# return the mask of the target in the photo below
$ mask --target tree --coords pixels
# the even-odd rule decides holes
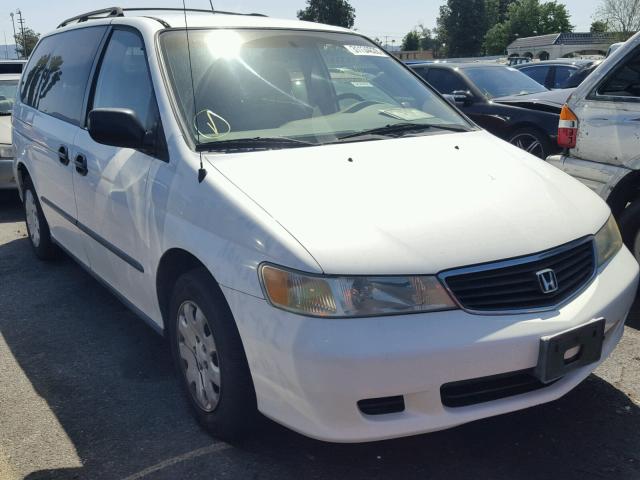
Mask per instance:
[[[297,15],[300,20],[322,23],[348,28],[352,28],[355,22],[355,10],[350,4],[348,0],[307,0],[307,7],[303,10],[298,11]]]
[[[622,33],[626,40],[629,36],[640,29],[640,0],[603,0],[596,14],[599,19],[607,24],[610,31],[614,31]]]
[[[41,35],[30,28],[26,27],[24,29],[24,37],[21,31],[16,33],[15,37],[16,47],[19,56],[23,58],[28,58],[31,53],[35,47]]]
[[[591,34],[592,33],[604,33],[608,31],[608,25],[606,22],[599,20],[595,20],[597,21],[592,22],[590,29]]]
[[[486,30],[486,0],[447,0],[447,4],[440,7],[440,14],[437,20],[438,41],[446,46],[446,52],[448,56],[455,57],[476,56],[481,54],[484,37]]]
[[[420,49],[420,41],[421,39],[419,34],[415,29],[406,34],[402,41],[401,49],[404,51],[416,51]]]
[[[570,32],[574,29],[570,22],[570,16],[565,5],[561,4],[554,0],[542,3],[538,0],[517,0],[508,5],[507,13],[504,21],[495,25],[487,31],[484,44],[485,52],[489,54],[503,54],[509,44],[518,38],[555,33]]]

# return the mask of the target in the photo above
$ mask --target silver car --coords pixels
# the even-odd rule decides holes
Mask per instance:
[[[625,242],[634,253],[636,258],[640,261],[640,34],[636,34],[609,57],[576,89],[561,112],[558,139],[560,146],[566,149],[564,154],[551,156],[546,160],[580,180],[607,201],[620,225]]]
[[[12,111],[20,77],[20,74],[0,74],[0,189],[16,188],[13,170],[14,149],[12,145],[11,120]]]

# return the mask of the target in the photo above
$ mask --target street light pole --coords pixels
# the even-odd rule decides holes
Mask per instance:
[[[10,15],[13,27],[13,31],[14,35],[13,40],[14,38],[14,42],[16,57],[17,58],[19,57],[18,52],[16,36],[16,31],[15,27],[14,14],[15,13],[11,12]]]
[[[27,58],[27,54],[26,56],[27,51],[26,38],[24,28],[24,20],[22,16],[22,12],[19,8],[16,12],[18,14],[19,18],[18,22],[20,25],[23,44],[22,45],[22,54],[25,59]]]

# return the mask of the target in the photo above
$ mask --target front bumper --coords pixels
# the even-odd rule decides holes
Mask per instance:
[[[606,317],[608,331],[604,345],[603,360],[612,352],[623,334],[625,319],[635,298],[638,281],[638,265],[627,249],[623,248],[598,274],[582,295],[560,309],[544,313],[507,316],[481,316],[459,311],[388,317],[332,320],[302,317],[273,308],[264,300],[222,287],[237,322],[252,373],[260,411],[280,423],[308,436],[327,441],[342,442],[372,441],[436,431],[479,419],[510,412],[554,400],[564,395],[589,375],[598,365],[594,364],[575,371],[550,386],[528,393],[464,407],[448,408],[441,403],[440,388],[443,384],[533,368],[537,362],[540,337],[557,333],[601,317]],[[359,400],[404,395],[405,412],[374,416],[363,415],[357,407]]]
[[[13,189],[17,188],[17,186],[14,175],[13,166],[14,159],[6,159],[2,158],[4,159],[0,159],[0,189]]]

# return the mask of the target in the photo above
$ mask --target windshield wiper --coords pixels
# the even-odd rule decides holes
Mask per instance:
[[[389,124],[385,126],[357,132],[339,137],[338,141],[346,140],[363,136],[376,135],[395,137],[401,136],[406,133],[420,132],[420,131],[432,129],[444,130],[458,132],[465,132],[470,131],[462,126],[446,124],[427,124],[405,123],[398,123],[396,124]]]
[[[266,150],[301,147],[317,145],[316,143],[290,138],[283,137],[256,137],[249,138],[222,140],[209,142],[197,145],[196,151],[222,151],[226,152],[233,151],[260,150]]]

